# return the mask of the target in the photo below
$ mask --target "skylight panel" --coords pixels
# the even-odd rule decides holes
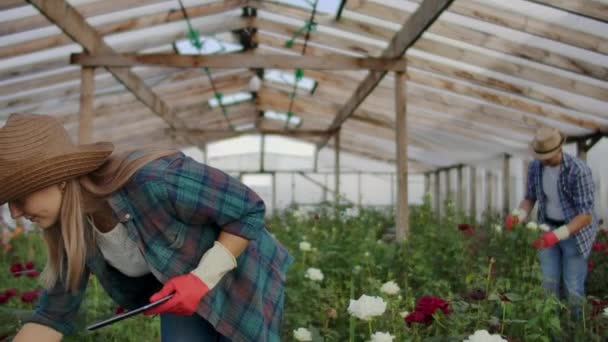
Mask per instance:
[[[197,48],[193,46],[191,41],[188,39],[183,39],[178,41],[174,43],[175,48],[180,54],[189,55],[208,55],[226,53],[238,52],[243,50],[243,46],[239,44],[235,43],[227,42],[216,38],[210,37],[205,37],[203,36],[199,38],[202,45],[200,53]]]
[[[279,121],[286,122],[289,120],[288,125],[290,124],[295,126],[299,126],[302,122],[302,121],[297,115],[293,115],[289,118],[289,116],[287,113],[283,113],[272,111],[265,111],[264,113],[264,117],[269,119]]]
[[[221,96],[222,105],[227,106],[249,101],[252,99],[252,94],[247,92],[239,92],[228,95]],[[213,108],[219,106],[219,102],[217,96],[208,101],[209,106]]]
[[[279,70],[268,70],[264,72],[264,80],[274,81],[275,82],[291,86],[293,87],[296,82],[296,78],[293,72],[287,72]],[[297,88],[306,90],[312,93],[317,85],[317,81],[311,78],[304,76],[297,84]]]
[[[317,12],[327,14],[333,15],[337,15],[342,1],[340,0],[318,0],[317,7]],[[275,0],[275,1],[288,4],[295,6],[301,7],[312,10],[315,0]]]

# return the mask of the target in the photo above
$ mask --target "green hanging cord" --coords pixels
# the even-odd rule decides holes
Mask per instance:
[[[291,119],[293,115],[293,114],[290,110],[287,114],[287,118],[285,124],[284,129],[287,129],[291,120]]]

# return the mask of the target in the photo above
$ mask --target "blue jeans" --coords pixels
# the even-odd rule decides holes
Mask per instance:
[[[209,322],[197,314],[190,316],[185,316],[170,314],[160,314],[161,324],[161,342],[190,342],[194,341],[209,342],[229,342],[230,340],[219,333],[215,329]]]
[[[543,249],[539,251],[539,257],[542,274],[542,283],[544,288],[557,297],[563,299],[567,298],[576,307],[584,302],[585,290],[585,283],[587,272],[587,260],[579,251],[574,237],[570,237],[549,248]]]

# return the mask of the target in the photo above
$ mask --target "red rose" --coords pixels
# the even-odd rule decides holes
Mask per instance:
[[[37,300],[39,295],[38,291],[37,290],[33,290],[33,291],[26,292],[22,294],[21,299],[22,302],[27,303],[31,303]]]
[[[114,313],[117,315],[121,314],[127,311],[126,310],[125,308],[121,306],[117,306],[114,310]]]
[[[471,229],[473,229],[473,226],[469,224],[458,224],[458,230],[463,231]]]
[[[4,294],[0,294],[0,304],[5,304],[10,298],[10,297]]]
[[[33,270],[35,271],[28,272],[27,275],[28,277],[33,278],[38,277],[40,274],[40,272]]]
[[[602,313],[603,313],[604,308],[608,307],[608,300],[598,299],[590,299],[590,302],[592,306],[592,316],[594,317]]]
[[[592,261],[588,261],[588,268],[587,272],[590,272],[594,267],[594,262]]]
[[[419,311],[425,314],[430,315],[434,314],[437,309],[442,310],[444,314],[448,314],[451,312],[449,308],[449,303],[446,301],[438,297],[426,296],[419,299],[417,304],[415,308],[416,311]]]
[[[4,295],[8,296],[9,298],[17,295],[17,290],[13,288],[9,288],[11,289],[7,289],[4,293]]]
[[[19,263],[15,263],[10,266],[10,272],[14,275],[12,276],[17,277],[21,276],[21,273],[19,272],[23,271],[23,266]]]
[[[432,316],[427,315],[421,312],[416,311],[407,315],[404,320],[409,325],[413,324],[414,323],[425,324],[429,324],[432,320]]]
[[[34,263],[30,261],[30,262],[25,263],[25,269],[29,270],[33,270],[35,267]]]

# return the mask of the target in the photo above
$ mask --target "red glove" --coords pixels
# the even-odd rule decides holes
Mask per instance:
[[[506,217],[505,223],[505,227],[507,231],[511,231],[512,227],[519,223],[519,217],[510,215]]]
[[[553,246],[560,241],[560,240],[556,234],[552,231],[553,232],[548,232],[543,234],[540,238],[534,241],[533,242],[533,246],[534,245],[536,249],[549,248]]]
[[[192,315],[196,310],[201,300],[209,291],[208,286],[195,275],[190,273],[172,278],[164,285],[162,289],[150,297],[151,302],[158,300],[174,292],[174,296],[166,302],[145,312],[146,315],[151,315],[163,313],[171,313],[181,315]]]

